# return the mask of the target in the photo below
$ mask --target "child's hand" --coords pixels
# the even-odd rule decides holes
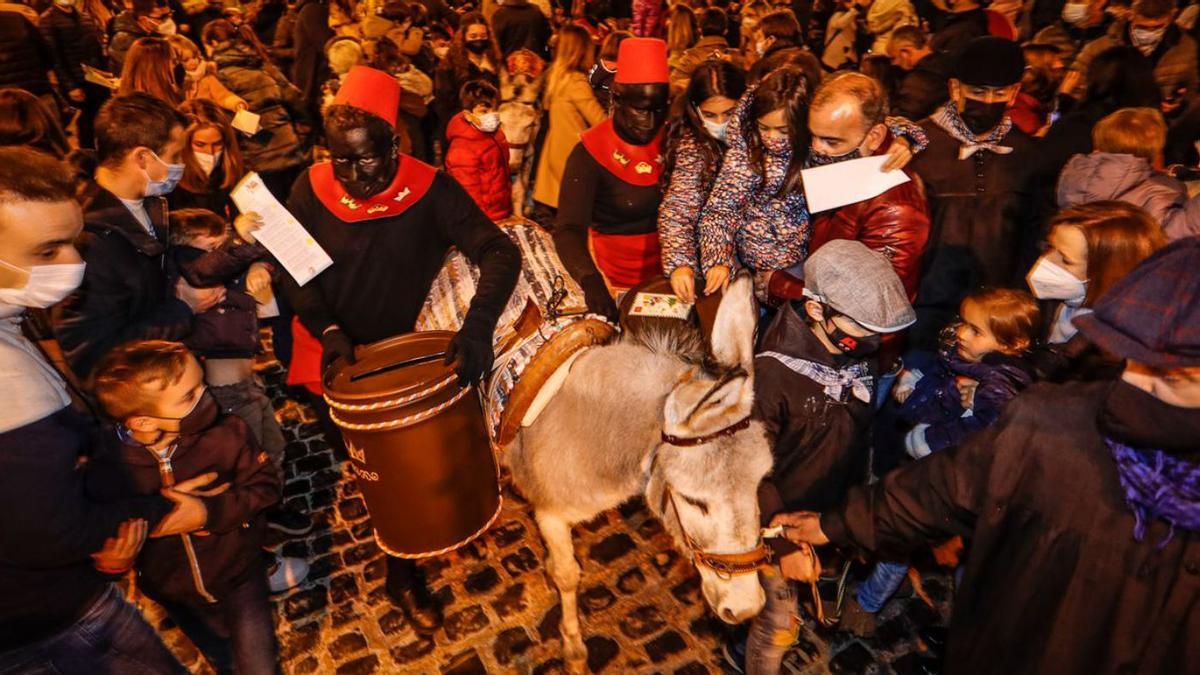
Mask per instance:
[[[918,371],[910,369],[903,369],[900,373],[892,390],[892,396],[898,403],[903,404],[912,393],[917,383],[923,375]]]
[[[148,524],[144,519],[126,520],[121,523],[116,537],[108,538],[100,551],[92,554],[95,568],[102,573],[113,574],[120,574],[126,572],[132,567],[148,534]]]
[[[710,295],[719,290],[724,291],[728,284],[730,277],[730,267],[723,265],[717,265],[708,270],[705,281],[704,295]]]
[[[253,233],[263,226],[263,221],[257,213],[249,212],[238,215],[234,222],[234,227],[240,238],[248,243],[252,244],[257,241]]]
[[[965,410],[969,410],[973,408],[973,402],[975,393],[979,383],[974,379],[963,377],[956,377],[956,383],[960,396],[960,404]]]
[[[685,302],[690,303],[695,302],[694,279],[694,273],[692,269],[688,267],[678,267],[670,274],[670,284],[675,295]]]
[[[260,262],[256,262],[251,265],[246,274],[246,289],[249,294],[256,297],[271,287],[271,276],[270,271],[267,265]]]

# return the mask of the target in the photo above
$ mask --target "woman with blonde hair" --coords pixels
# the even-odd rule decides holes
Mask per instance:
[[[209,99],[193,99],[184,103],[179,110],[189,117],[190,123],[185,133],[185,143],[182,154],[184,174],[177,188],[167,196],[171,209],[202,208],[220,215],[229,223],[237,213],[229,194],[246,172],[238,139],[231,126],[231,115]]]
[[[236,111],[248,107],[246,101],[223,85],[217,78],[215,65],[205,59],[198,46],[187,38],[179,35],[173,35],[165,38],[170,45],[177,61],[183,67],[184,81],[179,84],[186,100],[207,99],[216,103],[227,110]]]
[[[549,120],[548,129],[538,166],[534,189],[535,211],[539,217],[548,217],[557,209],[563,171],[569,154],[577,143],[582,132],[602,121],[606,116],[606,111],[597,100],[587,78],[587,72],[593,63],[594,46],[586,29],[575,25],[567,25],[560,28],[554,59],[549,69],[542,103]]]
[[[178,107],[185,99],[184,93],[175,78],[174,71],[176,61],[171,45],[163,38],[144,37],[139,39],[133,43],[126,55],[120,76],[120,84],[116,93],[120,96],[136,92],[142,92],[164,101],[173,107]]]
[[[675,67],[680,56],[697,42],[699,33],[697,20],[695,12],[685,4],[677,4],[669,11],[666,25],[669,67]]]

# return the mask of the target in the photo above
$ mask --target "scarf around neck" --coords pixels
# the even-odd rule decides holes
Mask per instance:
[[[1141,542],[1151,521],[1161,519],[1170,525],[1170,533],[1157,545],[1160,549],[1169,543],[1177,527],[1200,533],[1200,464],[1196,460],[1200,439],[1200,411],[1173,406],[1124,381],[1118,381],[1110,388],[1098,421],[1098,427],[1114,459],[1125,500],[1135,517],[1134,538]]]
[[[870,403],[872,399],[873,379],[869,365],[864,361],[858,361],[844,367],[837,368],[773,351],[766,351],[757,355],[757,357],[774,359],[798,374],[812,380],[824,388],[824,393],[832,399],[843,403],[848,400],[847,394],[851,394],[862,403]]]
[[[1010,154],[1014,148],[998,144],[1009,134],[1013,124],[1011,118],[1006,114],[999,125],[983,136],[978,136],[970,131],[960,117],[956,107],[951,103],[946,103],[931,115],[931,120],[960,143],[958,158],[963,161],[980,151],[988,151],[998,154]]]

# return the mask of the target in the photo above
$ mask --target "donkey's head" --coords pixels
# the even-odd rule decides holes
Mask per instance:
[[[772,464],[772,455],[761,425],[748,421],[753,399],[753,345],[757,314],[749,276],[732,282],[718,309],[712,335],[713,369],[693,368],[669,395],[665,405],[664,440],[658,451],[647,492],[648,501],[675,538],[677,546],[696,561],[706,600],[721,619],[734,624],[760,612],[765,598],[752,564],[761,543],[757,488]]]

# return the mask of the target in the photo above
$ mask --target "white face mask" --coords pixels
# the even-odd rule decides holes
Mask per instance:
[[[768,48],[768,45],[763,41],[756,41],[755,46],[755,51],[758,57],[761,58],[765,56]]]
[[[701,114],[701,120],[704,127],[708,134],[713,138],[723,143],[726,142],[727,135],[728,119],[724,122],[720,123],[714,122],[705,118]]]
[[[1063,7],[1061,17],[1064,22],[1071,25],[1077,25],[1085,21],[1088,15],[1088,3],[1076,3],[1068,2]]]
[[[21,288],[0,288],[0,301],[11,305],[34,308],[46,308],[58,303],[79,287],[82,282],[86,263],[39,265],[26,269],[1,260],[0,267],[27,275],[26,283]]]
[[[216,164],[221,158],[223,151],[219,151],[218,153],[214,154],[195,152],[194,156],[200,168],[204,171],[205,175],[211,175],[214,169]]]
[[[170,17],[158,23],[157,30],[158,34],[165,36],[175,35],[177,31],[176,23]]]
[[[1164,28],[1151,30],[1140,28],[1134,28],[1130,30],[1130,35],[1131,43],[1140,51],[1145,55],[1149,56],[1155,49],[1164,36],[1166,31],[1165,26]]]
[[[442,46],[433,48],[433,52],[438,59],[444,59],[448,53],[449,46]]]
[[[1039,299],[1048,300],[1061,300],[1071,306],[1080,306],[1086,297],[1087,289],[1086,282],[1079,279],[1062,267],[1043,256],[1033,267],[1027,277],[1027,282],[1034,295]]]
[[[500,125],[500,117],[498,112],[492,112],[476,116],[476,122],[475,126],[481,131],[485,133],[491,133],[496,131]]]

